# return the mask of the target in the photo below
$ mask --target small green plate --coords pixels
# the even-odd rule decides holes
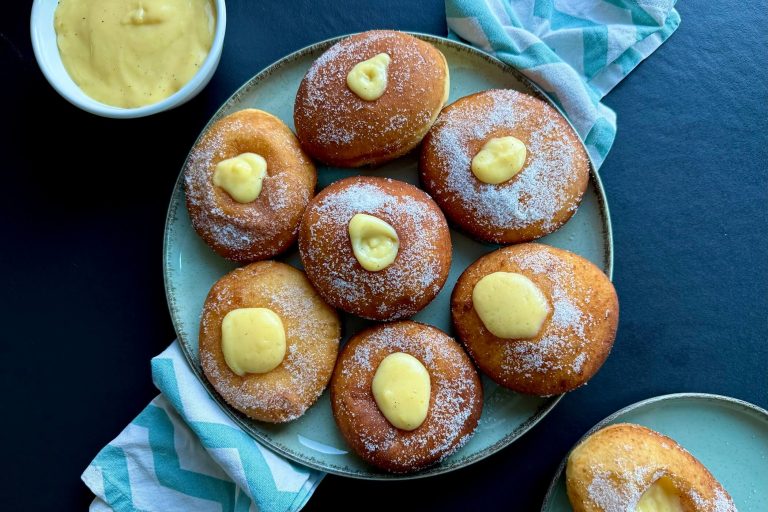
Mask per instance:
[[[618,423],[634,423],[648,427],[672,438],[702,462],[732,497],[738,510],[743,512],[767,510],[768,498],[768,411],[749,403],[736,399],[718,395],[691,393],[681,393],[655,397],[630,405],[606,418],[593,427],[582,439],[608,425]],[[567,497],[564,470],[567,457],[560,466],[549,488],[542,507],[542,512],[573,512]]]
[[[475,435],[462,449],[435,466],[411,475],[391,475],[369,466],[351,452],[338,432],[332,415],[327,392],[301,418],[288,424],[274,425],[252,421],[228,406],[212,389],[203,375],[198,358],[198,333],[200,312],[206,296],[213,283],[233,268],[234,264],[219,257],[202,242],[191,226],[186,210],[182,181],[180,175],[170,202],[165,232],[164,265],[166,292],[172,319],[183,350],[194,372],[220,406],[247,432],[275,452],[313,468],[337,474],[366,479],[391,479],[414,478],[444,473],[473,463],[507,446],[542,419],[559,402],[560,396],[538,397],[521,395],[499,387],[487,379],[483,379],[485,398],[483,413]],[[294,98],[300,82],[312,62],[338,38],[313,45],[289,55],[259,73],[240,88],[212,118],[212,122],[232,112],[246,108],[259,108],[276,115],[292,128]],[[552,102],[514,69],[471,47],[438,37],[415,34],[435,45],[444,53],[450,67],[451,81],[450,102],[472,93],[492,88],[511,88],[527,92]],[[609,214],[599,179],[592,169],[590,184],[580,207],[572,219],[558,231],[543,239],[544,243],[568,249],[590,259],[610,276],[612,272],[612,244]],[[435,300],[414,318],[451,332],[449,305],[451,291],[460,273],[481,255],[494,250],[496,246],[480,244],[452,230],[454,254],[450,275],[444,288]],[[412,154],[376,169],[346,170],[318,166],[320,188],[342,177],[360,173],[392,177],[418,185],[417,156]],[[345,332],[348,336],[358,331],[365,322],[345,314]],[[283,260],[300,267],[297,251],[293,250]]]

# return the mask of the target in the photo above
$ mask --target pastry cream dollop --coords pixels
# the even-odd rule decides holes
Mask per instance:
[[[521,274],[508,272],[494,272],[483,277],[475,286],[472,294],[473,306],[483,324],[495,337],[511,339],[525,339],[535,337],[540,330],[549,312],[549,306],[546,298],[536,284],[527,277]]]
[[[279,366],[285,357],[286,349],[286,338],[284,326],[279,316],[272,310],[265,308],[238,308],[227,313],[222,322],[222,350],[226,364],[236,375],[243,376],[248,373],[260,374],[269,372]]]
[[[683,512],[683,508],[681,504],[679,496],[671,482],[665,478],[661,478],[652,484],[650,488],[642,495],[634,512]]]
[[[235,157],[221,161],[217,164],[213,176],[213,184],[220,187],[238,203],[248,203],[253,201],[261,194],[263,181],[267,171],[267,163],[263,157],[254,153],[243,153]]]
[[[364,269],[370,271],[379,271],[389,266],[396,258],[399,248],[399,239],[396,231],[390,224],[374,216],[366,214],[355,214],[348,224],[348,231],[354,255]]]
[[[473,173],[480,181],[490,184],[500,184],[514,177],[522,168],[525,162],[527,152],[525,144],[513,136],[491,138],[475,156],[471,163],[471,169]]]
[[[386,89],[388,80],[388,69],[391,59],[389,55],[385,53],[381,53],[369,59],[361,62],[354,66],[347,76],[347,84],[350,90],[363,100],[368,101],[374,101],[383,95]]]
[[[372,390],[377,406],[388,421],[397,428],[409,431],[415,430],[423,423],[427,416],[431,393],[431,385],[429,373],[422,363],[412,355],[401,352],[396,352],[385,357],[379,365],[375,373],[372,383]]]
[[[216,20],[211,0],[60,0],[54,16],[58,47],[63,63],[72,79],[87,95],[100,102],[117,107],[133,108],[158,102],[178,91],[195,75],[205,59],[212,45]]]

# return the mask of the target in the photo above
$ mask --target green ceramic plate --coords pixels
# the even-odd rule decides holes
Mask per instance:
[[[393,476],[372,468],[350,452],[337,430],[332,416],[327,393],[300,419],[285,425],[271,425],[252,421],[229,407],[215,393],[203,376],[198,359],[198,322],[204,299],[213,283],[233,268],[234,264],[219,257],[203,243],[191,227],[185,206],[183,187],[179,178],[170,202],[165,235],[164,258],[165,283],[170,312],[182,347],[193,370],[219,404],[245,431],[276,452],[311,467],[338,474],[367,479],[410,478],[438,474],[462,467],[488,456],[511,443],[534,425],[555,406],[560,396],[544,398],[520,395],[501,388],[484,378],[485,404],[480,424],[472,440],[459,451],[439,464],[419,473],[407,476]],[[298,85],[312,62],[336,39],[313,45],[288,56],[259,73],[244,85],[224,104],[211,121],[243,108],[260,108],[277,116],[293,128],[292,109]],[[546,243],[571,250],[591,260],[610,275],[612,271],[612,247],[609,215],[599,178],[592,172],[591,182],[580,208],[571,220],[557,232],[542,240]],[[491,88],[511,88],[541,95],[522,75],[500,62],[468,46],[433,36],[417,35],[436,45],[446,56],[451,72],[451,101],[472,93]],[[450,332],[449,298],[456,279],[469,264],[495,247],[474,242],[457,232],[452,232],[454,252],[450,275],[444,289],[434,301],[414,318]],[[340,178],[359,172],[390,177],[417,184],[417,157],[411,154],[375,170],[351,171],[318,166],[320,188]],[[363,322],[347,315],[345,332],[349,335],[359,330]],[[290,263],[301,266],[294,250],[285,259]]]
[[[682,393],[655,397],[631,405],[613,414],[593,427],[584,437],[610,424],[628,422],[642,425],[667,435],[689,451],[706,466],[732,497],[738,510],[743,511],[765,510],[768,503],[768,411],[746,402],[724,396],[693,393]],[[542,508],[542,512],[572,512],[567,496],[564,471],[565,459],[561,464],[547,493]]]

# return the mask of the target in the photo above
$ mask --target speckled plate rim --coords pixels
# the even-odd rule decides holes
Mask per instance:
[[[758,406],[740,399],[716,394],[684,392],[655,396],[629,405],[611,414],[596,424],[577,441],[564,457],[552,479],[548,488],[542,504],[541,511],[545,512],[549,510],[550,502],[564,470],[571,451],[590,435],[611,423],[618,418],[632,411],[662,402],[673,400],[688,399],[705,401],[724,402],[761,415],[768,421],[768,411]]]
[[[303,453],[298,453],[275,442],[260,432],[253,429],[244,420],[245,416],[219,401],[216,393],[188,351],[189,343],[180,336],[178,307],[171,284],[170,249],[171,227],[175,221],[178,205],[184,202],[176,199],[183,194],[183,170],[187,163],[188,155],[175,182],[166,216],[163,244],[163,273],[166,298],[174,329],[179,339],[184,356],[197,379],[216,403],[239,427],[272,451],[302,465],[331,474],[357,479],[370,480],[410,480],[443,474],[469,466],[494,454],[514,442],[541,421],[558,403],[564,395],[552,396],[525,422],[497,442],[471,456],[452,463],[443,462],[421,471],[407,474],[364,474],[352,473],[323,463]],[[221,105],[202,129],[193,146],[197,143],[210,126],[223,116],[223,112],[235,104],[254,87],[288,64],[313,52],[325,50],[336,42],[355,34],[348,34],[327,39],[302,48],[270,64],[244,83]],[[576,130],[559,107],[543,90],[517,70],[494,57],[469,45],[443,37],[416,32],[403,31],[426,41],[447,46],[484,60],[511,74],[538,96],[560,112],[572,128]],[[588,157],[590,178],[597,197],[603,228],[605,274],[612,279],[614,263],[613,238],[610,213],[602,182],[583,141],[579,140]]]

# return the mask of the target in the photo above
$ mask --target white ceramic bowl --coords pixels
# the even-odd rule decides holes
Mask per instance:
[[[60,95],[79,108],[97,115],[114,118],[134,118],[147,116],[174,108],[186,102],[195,96],[205,87],[212,77],[220,60],[226,27],[226,13],[225,0],[213,0],[216,13],[216,24],[213,41],[210,51],[198,72],[177,92],[165,99],[153,104],[134,108],[126,108],[111,106],[100,102],[86,95],[72,79],[64,67],[59,52],[54,24],[54,15],[59,0],[35,0],[32,7],[30,26],[33,49],[39,66],[47,80]]]

